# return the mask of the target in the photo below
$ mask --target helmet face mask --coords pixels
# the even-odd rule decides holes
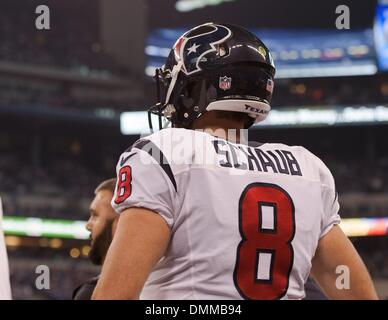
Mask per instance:
[[[158,103],[149,110],[150,126],[152,130],[151,113],[156,114],[160,117],[166,117],[174,127],[190,127],[191,123],[206,111],[215,110],[242,112],[249,114],[256,123],[266,118],[270,108],[275,70],[271,55],[263,43],[255,36],[241,27],[209,23],[190,30],[179,38],[172,49],[165,65],[160,69],[156,69],[156,81],[158,96]],[[159,126],[161,129],[161,122],[159,118]]]

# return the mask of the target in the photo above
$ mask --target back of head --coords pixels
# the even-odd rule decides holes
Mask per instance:
[[[114,194],[117,180],[115,179],[117,178],[113,178],[105,180],[99,184],[95,190],[95,194],[96,194],[100,191],[105,190],[112,192],[112,194]]]
[[[206,23],[190,30],[183,34],[175,43],[164,66],[156,71],[156,77],[159,95],[159,103],[149,110],[151,112],[166,117],[174,127],[190,128],[192,122],[207,112],[213,110],[247,114],[252,121],[246,121],[246,127],[265,119],[269,112],[274,83],[275,67],[270,53],[264,43],[253,34],[242,27],[226,24]]]

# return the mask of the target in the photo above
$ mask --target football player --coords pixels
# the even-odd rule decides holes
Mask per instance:
[[[367,270],[352,244],[340,229],[339,204],[332,174],[322,161],[303,147],[268,143],[251,146],[247,144],[243,130],[264,119],[270,110],[270,104],[274,83],[275,67],[270,53],[264,43],[247,30],[233,25],[208,23],[189,30],[177,40],[163,68],[157,70],[157,80],[160,102],[149,111],[169,120],[173,128],[166,128],[140,140],[122,154],[117,165],[117,183],[112,205],[120,215],[117,231],[107,255],[99,281],[92,297],[97,299],[301,299],[305,296],[304,285],[310,273],[330,299],[376,299],[377,295]],[[337,266],[345,266],[349,282],[348,286],[338,285]]]

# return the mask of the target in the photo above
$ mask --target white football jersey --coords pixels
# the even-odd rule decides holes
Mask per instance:
[[[332,226],[340,222],[338,201],[333,178],[329,170],[320,159],[302,147],[279,144],[263,144],[256,147],[232,143],[203,132],[175,128],[162,130],[138,141],[120,157],[117,167],[117,185],[112,204],[118,214],[130,207],[144,207],[159,213],[165,220],[171,231],[171,240],[165,256],[160,260],[147,280],[140,299],[300,299],[304,297],[304,285],[310,273],[311,264],[319,239],[329,231]]]
[[[4,238],[2,224],[2,218],[3,214],[2,210],[2,206],[1,197],[0,200],[0,300],[10,300],[11,298],[11,294],[9,274],[8,264],[8,260]]]

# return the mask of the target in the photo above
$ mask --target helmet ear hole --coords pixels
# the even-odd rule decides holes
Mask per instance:
[[[218,47],[218,54],[220,57],[224,57],[228,55],[229,55],[229,48],[223,44],[220,44]]]

